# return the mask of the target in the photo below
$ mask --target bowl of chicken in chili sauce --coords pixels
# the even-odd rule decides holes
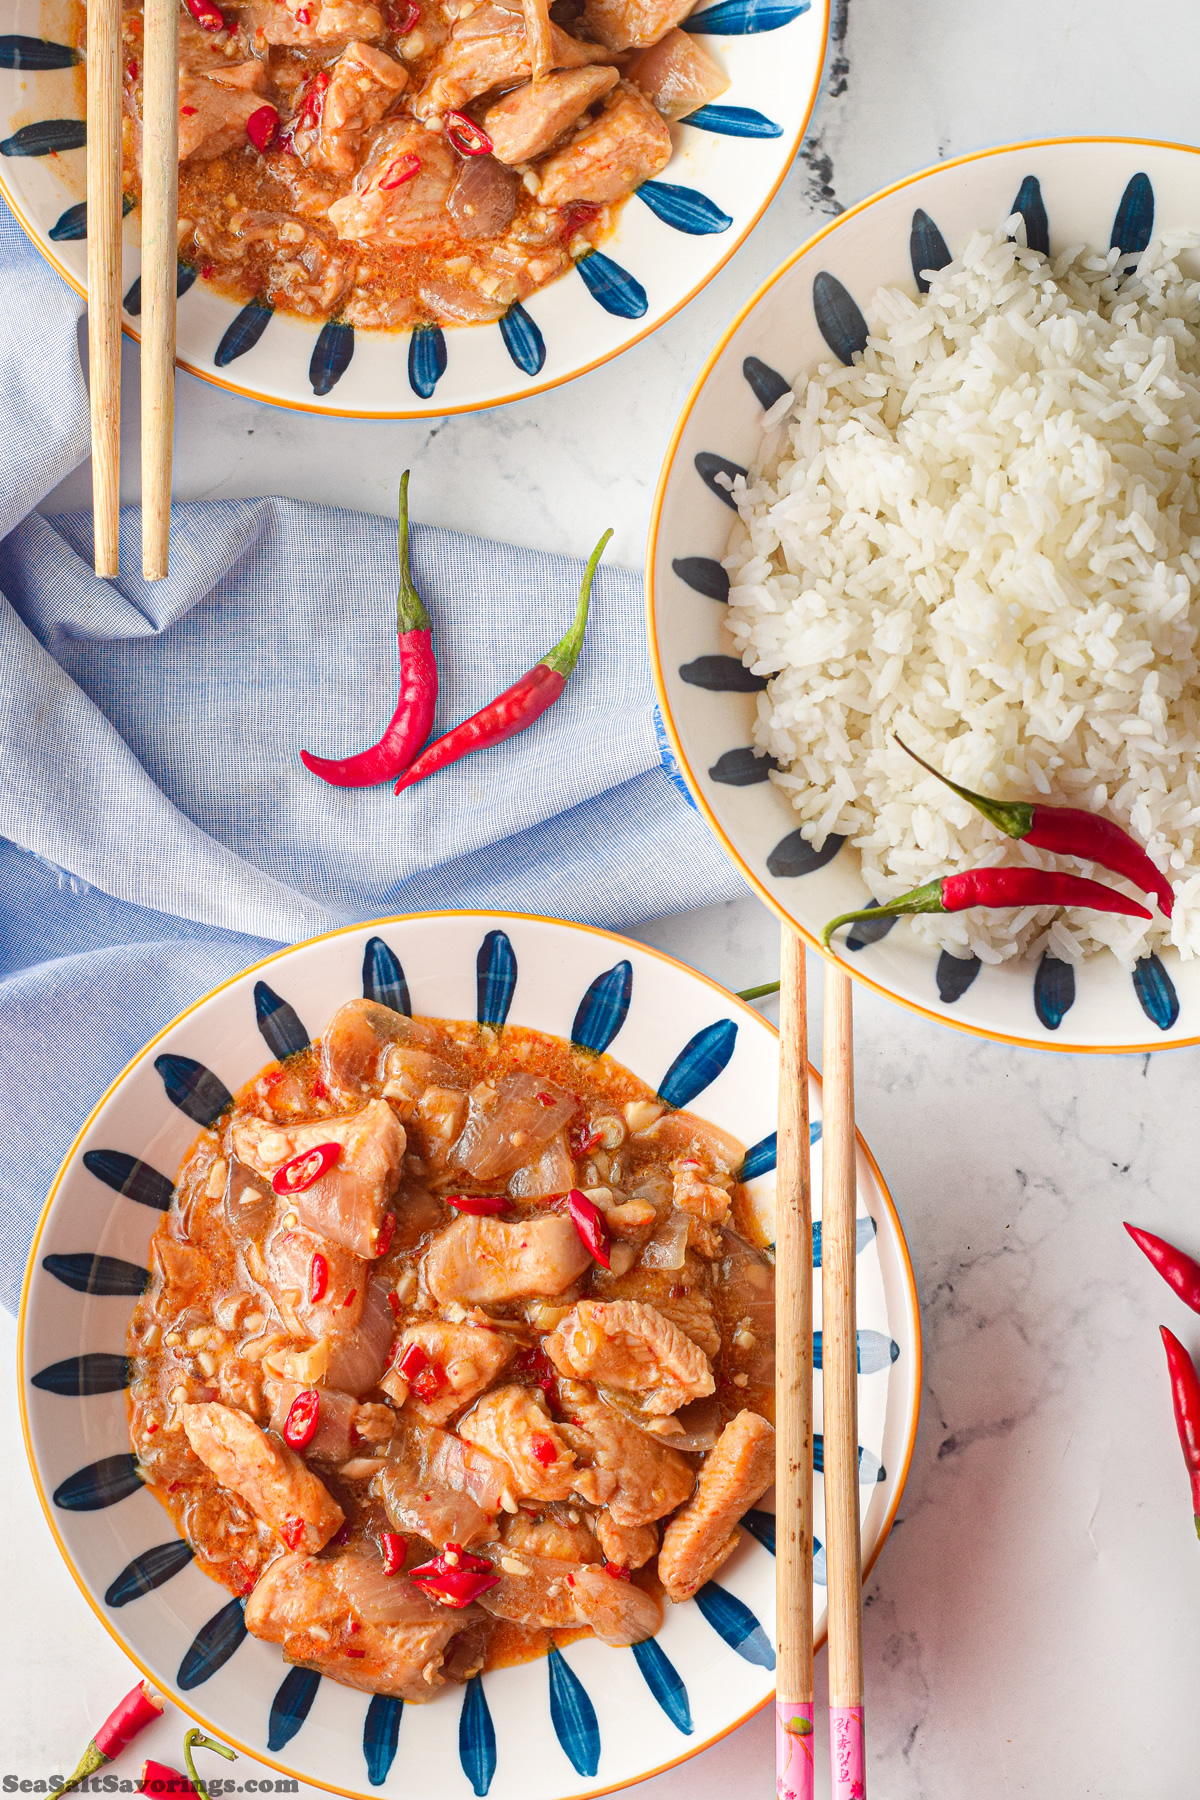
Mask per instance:
[[[816,94],[828,22],[827,0],[714,0],[698,14],[691,0],[229,0],[179,0],[179,357],[188,369],[257,397],[314,410],[389,417],[470,409],[541,390],[609,358],[675,312],[726,261],[764,210],[796,152]],[[0,39],[0,185],[47,255],[82,290],[86,282],[83,133],[86,14],[79,0],[16,0],[14,34]],[[137,331],[144,20],[137,0],[123,9],[126,327]]]
[[[154,1679],[223,1735],[284,1768],[337,1788],[558,1797],[619,1786],[702,1748],[770,1697],[773,1665],[774,1100],[777,1040],[759,1015],[679,964],[599,931],[512,916],[452,915],[357,928],[288,952],[236,979],[176,1022],[129,1067],[86,1125],[55,1187],[36,1242],[22,1318],[23,1399],[35,1476],[60,1547],[103,1621]],[[915,1431],[919,1337],[910,1269],[896,1213],[865,1150],[858,1171],[863,1550],[871,1560],[895,1515]]]

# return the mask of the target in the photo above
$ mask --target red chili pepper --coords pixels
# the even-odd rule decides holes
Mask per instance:
[[[430,1360],[427,1353],[419,1342],[413,1342],[406,1347],[396,1366],[399,1373],[406,1379],[411,1380],[428,1366]]]
[[[302,1519],[295,1515],[289,1515],[284,1518],[278,1534],[289,1550],[295,1550],[303,1539],[305,1527]]]
[[[391,191],[413,180],[419,173],[422,165],[419,157],[413,153],[406,153],[393,161],[378,181],[377,185],[380,191]]]
[[[267,152],[276,138],[279,127],[279,115],[274,105],[264,104],[248,117],[245,126],[246,134],[253,146],[261,153]]]
[[[347,1307],[352,1304],[357,1295],[357,1288],[351,1288],[348,1292],[343,1302],[343,1307]]]
[[[395,787],[396,794],[475,750],[498,744],[528,727],[559,697],[575,667],[582,647],[593,578],[603,550],[612,534],[611,529],[604,534],[586,566],[575,617],[569,631],[544,658],[492,702],[429,746],[403,774]]]
[[[284,1423],[283,1434],[286,1443],[294,1450],[302,1450],[311,1442],[317,1432],[320,1410],[320,1394],[315,1388],[302,1391],[293,1401]]]
[[[392,1531],[382,1531],[379,1540],[385,1574],[391,1576],[399,1573],[404,1569],[407,1553],[407,1544],[405,1538],[399,1533]]]
[[[398,1371],[408,1382],[413,1392],[425,1403],[431,1402],[442,1389],[446,1381],[445,1372],[437,1363],[433,1362],[420,1344],[415,1342],[408,1346],[396,1365]]]
[[[493,142],[483,129],[464,113],[449,109],[444,115],[446,135],[453,146],[464,156],[471,157],[493,154],[494,149]]]
[[[567,1195],[567,1210],[581,1240],[597,1262],[606,1269],[610,1268],[610,1239],[607,1224],[602,1213],[583,1193],[573,1188]]]
[[[315,1183],[341,1156],[343,1146],[336,1142],[327,1142],[297,1154],[275,1171],[272,1180],[272,1188],[277,1194],[290,1195],[304,1191]]]
[[[828,949],[833,932],[846,923],[889,916],[956,912],[978,907],[1005,908],[1033,906],[1076,907],[1148,919],[1152,916],[1147,909],[1114,890],[1090,879],[1060,872],[1008,866],[980,868],[934,880],[877,907],[849,912],[830,921],[823,930],[823,942]]]
[[[1172,917],[1173,889],[1140,845],[1116,822],[1082,809],[1019,801],[1005,802],[993,800],[966,788],[944,776],[896,736],[899,746],[929,773],[969,803],[1007,836],[1052,852],[1071,855],[1097,864],[1132,881],[1141,891],[1156,898],[1165,917]]]
[[[185,0],[186,8],[196,22],[205,30],[216,32],[227,28],[227,23],[220,9],[210,0]]]
[[[125,1695],[94,1734],[73,1774],[54,1791],[53,1800],[93,1774],[122,1751],[143,1728],[162,1715],[165,1700],[146,1682],[142,1682]]]
[[[376,1258],[381,1258],[386,1255],[394,1236],[397,1222],[394,1212],[385,1214],[376,1238],[374,1254]]]
[[[1164,1239],[1125,1222],[1125,1229],[1180,1299],[1194,1311],[1200,1312],[1200,1263]]]
[[[443,1604],[456,1609],[465,1607],[499,1582],[500,1576],[490,1561],[466,1551],[460,1545],[449,1543],[441,1554],[412,1570],[410,1578],[414,1584]]]
[[[606,1560],[603,1566],[605,1574],[614,1579],[625,1580],[631,1580],[632,1570]]]
[[[443,1197],[447,1204],[461,1213],[476,1216],[500,1214],[510,1209],[510,1200],[504,1196],[483,1196],[449,1195]]]
[[[546,1433],[534,1432],[531,1436],[531,1441],[534,1457],[541,1466],[548,1467],[559,1460],[558,1449],[554,1442]]]
[[[167,1796],[173,1800],[200,1800],[197,1790],[186,1776],[168,1766],[153,1760],[144,1761],[138,1788],[139,1793],[155,1796],[155,1800],[163,1800]]]
[[[130,79],[136,81],[139,73],[139,65],[135,60],[131,60],[127,65],[127,73]]]
[[[389,7],[387,11],[388,28],[398,37],[405,37],[415,28],[421,18],[421,7],[412,0],[405,8]]]
[[[535,1344],[520,1352],[511,1366],[515,1375],[530,1382],[541,1390],[548,1411],[556,1417],[558,1406],[557,1383],[556,1375],[540,1345]]]
[[[323,1298],[327,1290],[329,1273],[327,1258],[321,1252],[315,1252],[311,1260],[309,1279],[309,1299],[311,1304],[316,1304]]]
[[[341,759],[325,759],[301,750],[301,759],[307,769],[333,785],[351,787],[372,785],[393,778],[410,764],[429,735],[436,707],[438,684],[430,617],[413,584],[409,567],[408,470],[401,476],[398,536],[400,579],[397,601],[397,638],[400,667],[399,697],[393,716],[378,743],[366,751]]]
[[[568,1145],[572,1158],[578,1160],[601,1144],[601,1132],[590,1130],[587,1119],[581,1122],[573,1122],[568,1131]]]
[[[600,214],[602,209],[599,205],[583,202],[569,202],[561,211],[561,237],[568,242],[577,232],[593,222]]]
[[[1172,1387],[1172,1394],[1177,1430],[1192,1488],[1193,1512],[1197,1533],[1200,1537],[1200,1382],[1192,1359],[1180,1341],[1165,1327],[1159,1327],[1166,1352]]]
[[[180,107],[181,116],[186,117],[195,116],[199,110],[194,106],[186,104]]]

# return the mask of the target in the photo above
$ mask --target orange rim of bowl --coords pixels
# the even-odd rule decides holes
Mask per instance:
[[[260,391],[240,385],[177,356],[176,366],[197,378],[230,393],[285,410],[337,418],[385,421],[447,417],[491,409],[549,392],[599,368],[638,345],[682,311],[725,267],[760,221],[791,170],[805,138],[823,83],[831,33],[832,0],[821,0],[823,19],[820,52],[807,104],[782,169],[752,217],[706,274],[656,321],[610,351],[566,373],[495,397],[432,409],[380,411],[321,406],[304,401],[265,395]],[[57,258],[48,239],[38,232],[0,173],[0,190],[12,213],[42,256],[81,298],[87,299],[86,287]],[[122,333],[140,345],[140,333],[122,320]],[[374,333],[399,339],[404,333]]]
[[[851,219],[892,196],[945,171],[998,156],[1067,145],[1106,144],[1200,154],[1200,147],[1167,140],[1092,134],[1028,140],[993,146],[925,167],[873,193],[840,214],[798,246],[756,289],[721,335],[697,375],[670,436],[652,504],[644,572],[648,646],[659,706],[672,747],[693,799],[729,858],[760,898],[784,922],[797,931],[809,947],[876,994],[925,1019],[986,1040],[1014,1047],[1071,1054],[1122,1055],[1179,1049],[1200,1044],[1200,1035],[1111,1045],[1049,1041],[1000,1032],[930,1008],[875,979],[861,967],[826,950],[821,941],[776,898],[729,837],[708,800],[688,758],[670,704],[659,647],[656,614],[655,568],[664,506],[681,440],[708,380],[732,340],[763,299],[811,250]]]
[[[59,1532],[36,1460],[25,1392],[25,1333],[28,1304],[38,1263],[37,1253],[55,1198],[93,1121],[126,1079],[168,1034],[217,995],[294,952],[369,929],[443,919],[473,919],[532,923],[586,933],[650,956],[712,989],[726,1003],[779,1038],[777,1028],[753,1007],[709,977],[656,948],[594,926],[524,912],[442,909],[359,922],[290,945],[230,976],[183,1009],[130,1060],[100,1096],[74,1138],[51,1185],[32,1240],[20,1297],[17,1325],[18,1398],[25,1451],[36,1493],[52,1537],[81,1594],[102,1626],[143,1675],[192,1720],[255,1761],[283,1775],[350,1800],[373,1800],[363,1788],[339,1786],[319,1779],[241,1741],[182,1697],[173,1683],[166,1683],[142,1662],[96,1600]],[[923,1352],[920,1308],[914,1268],[899,1213],[875,1157],[856,1128],[856,1148],[870,1170],[899,1247],[913,1346],[912,1396],[905,1428],[904,1454],[893,1492],[877,1538],[863,1564],[863,1582],[868,1578],[888,1538],[905,1489],[915,1451],[923,1374]],[[603,1789],[589,1789],[560,1800],[597,1800],[682,1765],[737,1730],[773,1701],[770,1693],[730,1724],[671,1760]],[[810,1075],[821,1088],[820,1072],[810,1068]],[[824,1633],[814,1643],[814,1653],[825,1644]]]

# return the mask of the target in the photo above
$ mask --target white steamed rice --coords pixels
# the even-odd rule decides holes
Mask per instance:
[[[958,782],[997,797],[1044,799],[1103,811],[1133,831],[1175,887],[1174,923],[1048,909],[915,918],[909,927],[932,943],[991,962],[1044,949],[1070,961],[1109,947],[1126,964],[1169,941],[1186,957],[1200,951],[1200,496],[1200,284],[1182,269],[1200,234],[1177,234],[1153,241],[1130,275],[1116,254],[1077,250],[1051,262],[1006,236],[1024,229],[1017,217],[995,234],[978,234],[918,299],[892,288],[875,295],[868,348],[852,367],[827,362],[771,411],[761,467],[734,486],[741,517],[725,565],[731,576],[729,628],[748,667],[772,678],[758,702],[755,743],[784,766],[774,777],[814,845],[839,832],[857,845],[869,893],[883,900],[952,870],[1003,861],[1069,868],[1136,892],[1098,867],[1054,858],[1007,839],[912,762],[891,738],[894,731]]]

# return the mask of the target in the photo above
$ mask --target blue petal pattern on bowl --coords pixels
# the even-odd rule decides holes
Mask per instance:
[[[854,357],[865,349],[868,335],[867,323],[858,305],[843,284],[827,271],[821,271],[814,277],[812,293],[814,312],[821,333],[832,352],[846,365],[850,365]]]
[[[1023,215],[1026,231],[1026,240],[1028,247],[1044,255],[1049,256],[1049,231],[1048,220],[1039,182],[1035,176],[1030,175],[1025,177],[1012,205],[1012,211]]]
[[[687,1107],[691,1101],[711,1085],[728,1064],[734,1050],[738,1027],[732,1020],[726,1019],[715,1022],[694,1035],[674,1059],[656,1091],[667,1106],[677,1108]]]
[[[275,1695],[269,1715],[267,1744],[268,1750],[275,1752],[285,1747],[297,1733],[308,1717],[321,1681],[320,1673],[310,1669],[297,1667],[290,1670]]]
[[[577,260],[575,267],[591,293],[604,310],[615,316],[631,319],[642,317],[647,310],[648,301],[645,289],[633,276],[610,258],[599,251],[591,251]]]
[[[1076,994],[1075,968],[1072,964],[1053,957],[1047,952],[1040,959],[1034,979],[1034,1003],[1038,1018],[1048,1030],[1057,1030],[1067,1012],[1074,1003]]]
[[[83,61],[81,52],[73,47],[46,40],[15,34],[0,35],[0,69],[40,71],[57,70],[77,65]]]
[[[215,366],[223,368],[255,347],[274,316],[274,306],[260,299],[254,299],[245,305],[224,332],[214,356]]]
[[[898,916],[894,914],[884,914],[878,919],[867,919],[855,921],[847,934],[846,947],[852,952],[857,952],[884,939],[898,922]],[[874,911],[880,906],[878,900],[870,899],[865,910]]]
[[[222,1082],[202,1063],[186,1056],[165,1054],[155,1058],[155,1066],[162,1079],[168,1097],[177,1108],[206,1129],[232,1102],[232,1095]]]
[[[85,240],[87,235],[87,201],[80,201],[65,209],[48,233],[49,238],[56,242]],[[123,216],[127,216],[133,209],[134,203],[127,194],[123,199]]]
[[[743,374],[763,409],[767,411],[790,391],[790,384],[780,373],[757,357],[749,356],[743,361]]]
[[[364,1724],[363,1749],[370,1785],[379,1786],[386,1780],[396,1754],[404,1702],[400,1698],[378,1694],[371,1697]]]
[[[592,1702],[578,1677],[565,1660],[558,1648],[552,1644],[547,1657],[549,1680],[551,1718],[560,1744],[578,1775],[589,1777],[596,1775],[601,1749],[597,1718]]]
[[[602,1055],[624,1024],[627,1017],[632,993],[633,977],[632,963],[624,960],[596,978],[589,986],[577,1010],[570,1033],[571,1043]]]
[[[385,942],[380,937],[371,937],[365,949],[362,973],[362,987],[364,997],[404,1015],[411,1015],[411,1001],[409,989],[402,965]]]
[[[530,377],[538,374],[545,363],[546,350],[542,333],[533,319],[519,302],[515,302],[499,322],[502,338],[515,365]]]
[[[632,1646],[632,1652],[651,1692],[663,1711],[681,1733],[691,1736],[694,1730],[686,1686],[674,1665],[662,1650],[655,1639],[651,1638]]]
[[[899,1357],[899,1346],[894,1340],[879,1332],[868,1330],[859,1330],[856,1335],[856,1364],[858,1373],[864,1375],[876,1373],[889,1368]],[[815,1369],[823,1368],[823,1333],[819,1330],[813,1333],[813,1365]]]
[[[646,181],[635,192],[658,218],[673,228],[690,235],[717,234],[729,230],[733,219],[703,194],[691,188],[655,181]]]
[[[709,452],[698,452],[693,460],[696,470],[705,484],[716,497],[732,510],[737,511],[737,505],[730,488],[716,477],[723,476],[731,483],[740,477],[745,481],[748,472],[744,467],[722,456]]]
[[[248,1634],[244,1618],[244,1600],[235,1597],[229,1601],[200,1628],[180,1663],[176,1678],[181,1689],[188,1692],[208,1680],[231,1658]]]
[[[497,1760],[495,1731],[480,1675],[476,1674],[466,1685],[459,1723],[459,1753],[461,1765],[476,1797],[487,1795],[495,1772]]]
[[[143,1292],[149,1279],[149,1270],[119,1258],[92,1253],[49,1254],[42,1260],[42,1267],[67,1287],[82,1293],[109,1296],[137,1297]]]
[[[733,106],[706,105],[686,116],[680,123],[697,127],[717,134],[738,137],[772,139],[782,136],[783,128],[755,109]]]
[[[944,1004],[952,1004],[966,992],[979,973],[982,965],[978,957],[959,958],[944,949],[940,954],[936,970],[936,980],[939,996]]]
[[[194,284],[197,278],[197,272],[195,268],[181,261],[177,263],[176,298],[182,298]],[[123,303],[124,310],[133,317],[140,316],[142,300],[141,295],[141,276],[134,280],[124,298]]]
[[[322,328],[312,353],[309,369],[309,378],[314,394],[320,397],[327,395],[342,377],[349,365],[354,353],[354,327],[340,320],[330,320]]]
[[[83,148],[86,142],[86,125],[82,119],[63,118],[32,123],[22,127],[8,138],[0,141],[0,154],[7,157],[28,156],[39,157]]]
[[[1176,989],[1159,957],[1154,953],[1136,962],[1132,978],[1136,995],[1146,1015],[1163,1031],[1169,1030],[1177,1021],[1180,1009]]]
[[[105,1393],[122,1391],[130,1385],[131,1373],[129,1361],[124,1354],[105,1352],[91,1352],[57,1362],[35,1373],[31,1378],[32,1385],[42,1390],[65,1396],[82,1397]]]
[[[810,0],[795,0],[790,4],[775,0],[722,0],[718,3],[681,21],[682,28],[690,32],[729,36],[754,34],[776,30],[789,24],[809,10]]]
[[[923,209],[917,208],[913,214],[910,238],[910,254],[914,277],[918,290],[923,293],[928,292],[930,285],[924,271],[936,271],[948,265],[953,258],[938,227]]]
[[[167,1210],[174,1190],[171,1181],[148,1164],[123,1152],[101,1149],[85,1152],[82,1159],[89,1172],[117,1192],[140,1203],[159,1210]]]
[[[856,1222],[856,1253],[860,1254],[875,1238],[877,1231],[876,1221],[869,1215],[859,1215]],[[822,1221],[816,1220],[812,1227],[812,1267],[819,1270],[822,1266]]]
[[[776,845],[767,858],[767,869],[775,877],[799,877],[823,868],[835,858],[846,840],[838,834],[829,834],[819,851],[804,836],[800,829],[788,834]]]
[[[726,751],[708,771],[710,779],[724,785],[742,787],[760,784],[767,781],[772,770],[778,770],[781,765],[770,755],[759,753],[753,747],[748,746]]]
[[[775,1169],[777,1165],[777,1132],[772,1132],[748,1149],[738,1172],[738,1181],[747,1182]],[[810,1147],[820,1141],[823,1129],[821,1119],[810,1119],[809,1130]]]
[[[860,1445],[858,1453],[860,1483],[867,1485],[883,1481],[886,1477],[886,1471],[880,1459],[872,1452]],[[813,1440],[814,1452],[814,1473],[824,1473],[824,1445],[823,1434],[815,1434]]]
[[[87,1512],[105,1509],[139,1491],[143,1485],[135,1456],[128,1452],[122,1452],[101,1459],[79,1470],[62,1482],[52,1496],[55,1505],[65,1510]]]
[[[447,366],[448,356],[445,336],[440,326],[427,324],[416,326],[411,333],[408,356],[408,375],[411,388],[420,398],[427,399],[432,395]]]
[[[680,667],[680,678],[690,685],[716,692],[748,693],[764,691],[768,679],[752,672],[737,658],[727,655],[713,654],[698,657],[691,662]]]
[[[746,1604],[713,1581],[708,1581],[695,1596],[697,1606],[704,1617],[723,1640],[744,1660],[767,1669],[775,1668],[775,1652],[770,1640],[756,1616]]]
[[[1152,185],[1144,172],[1138,172],[1132,176],[1123,194],[1114,219],[1110,239],[1110,248],[1117,248],[1122,255],[1140,255],[1148,245],[1152,234],[1155,208]]]
[[[113,1608],[121,1607],[164,1584],[192,1562],[195,1556],[191,1545],[181,1538],[148,1549],[127,1564],[106,1590],[104,1597],[106,1605]]]
[[[274,1057],[281,1062],[307,1048],[310,1042],[309,1034],[292,1006],[260,979],[254,986],[254,1000],[258,1027]]]
[[[517,960],[507,933],[497,929],[486,934],[477,956],[477,1019],[482,1024],[501,1026],[507,1019],[517,980]]]
[[[672,563],[673,572],[694,591],[718,602],[728,602],[730,578],[718,560],[705,557],[676,558]]]

